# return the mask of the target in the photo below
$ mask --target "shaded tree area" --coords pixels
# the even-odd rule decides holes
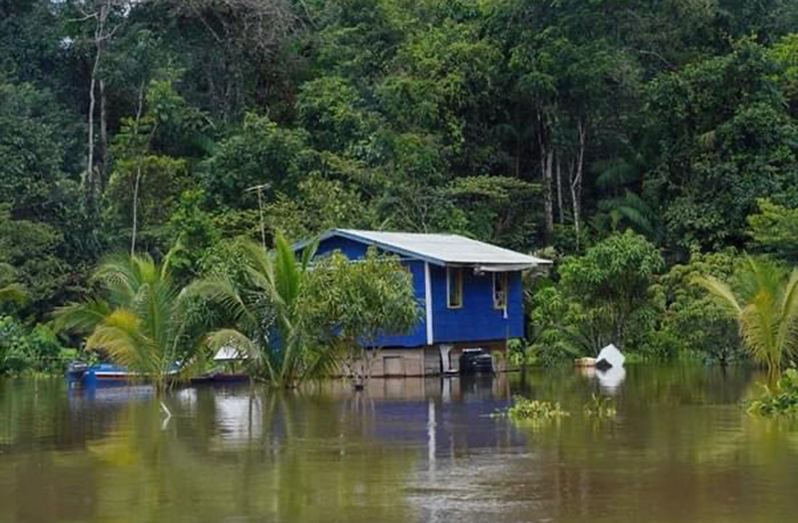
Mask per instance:
[[[25,301],[14,300],[13,312],[19,319],[44,320],[55,306],[90,292],[87,276],[103,254],[118,250],[145,252],[159,259],[172,249],[173,276],[182,284],[225,263],[223,242],[243,235],[269,246],[278,231],[295,240],[335,226],[434,232],[455,232],[527,252],[553,246],[555,256],[580,256],[629,229],[660,252],[671,271],[664,281],[658,310],[692,310],[672,288],[682,269],[727,248],[766,252],[789,263],[797,258],[793,232],[798,201],[798,6],[791,0],[594,0],[499,0],[491,2],[455,0],[0,0],[0,257],[4,273],[0,287],[25,288]],[[543,287],[537,299],[554,308],[567,286]],[[562,306],[581,318],[600,303],[566,304]],[[615,307],[613,318],[643,314]]]

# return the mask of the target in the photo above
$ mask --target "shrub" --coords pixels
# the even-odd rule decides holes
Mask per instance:
[[[9,316],[0,317],[0,374],[8,374],[21,372],[33,366],[34,360],[31,355],[31,351],[25,330],[21,323]]]
[[[765,387],[765,393],[763,397],[751,401],[748,409],[749,413],[765,417],[792,416],[798,414],[798,371],[794,369],[788,369],[777,383],[775,388]]]
[[[0,374],[15,374],[28,371],[45,372],[60,372],[66,361],[71,355],[69,351],[64,350],[51,330],[43,325],[38,325],[30,332],[17,320],[8,316],[0,317]]]

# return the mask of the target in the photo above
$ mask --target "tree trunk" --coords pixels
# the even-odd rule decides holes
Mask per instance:
[[[142,167],[140,159],[137,166],[136,179],[135,180],[132,209],[132,226],[131,247],[130,251],[131,257],[135,254],[136,246],[138,223],[138,199],[142,174]]]
[[[579,140],[579,148],[577,153],[576,166],[576,172],[571,183],[571,191],[573,211],[575,238],[576,236],[576,246],[579,250],[580,236],[580,226],[581,200],[584,160],[584,156],[586,140],[586,132],[585,127],[580,119],[577,125],[577,129]]]
[[[556,178],[557,198],[558,202],[559,222],[560,224],[564,223],[563,193],[562,188],[562,184],[561,161],[559,155],[557,155],[556,164]]]
[[[546,231],[550,239],[553,235],[554,228],[553,195],[553,166],[554,152],[553,148],[548,147],[546,153],[544,173],[544,196],[546,219]]]
[[[99,141],[99,160],[97,164],[97,189],[99,195],[104,192],[107,172],[108,152],[108,140],[107,123],[108,117],[107,106],[106,85],[104,80],[100,79],[98,83],[100,102],[100,118]]]
[[[553,233],[553,202],[552,179],[552,169],[554,152],[548,141],[548,137],[544,136],[545,132],[545,125],[541,114],[539,112],[538,117],[539,124],[538,141],[540,156],[541,175],[543,183],[545,226],[545,235],[547,240],[551,240]]]
[[[93,190],[92,186],[94,178],[94,118],[96,102],[95,91],[100,58],[100,54],[97,52],[91,74],[89,93],[88,125],[87,164],[83,180],[84,188],[88,204],[93,200]]]
[[[95,56],[91,72],[89,92],[87,162],[86,171],[83,181],[88,205],[94,211],[96,200],[96,193],[99,187],[97,181],[97,170],[95,166],[95,128],[96,94],[99,72],[105,46],[106,32],[106,25],[110,7],[108,3],[102,3],[94,16],[96,20],[94,34]]]
[[[131,257],[135,254],[137,237],[138,223],[138,199],[142,174],[142,160],[141,156],[142,152],[140,152],[138,157],[137,168],[132,205],[132,224],[131,247],[130,251]],[[138,140],[139,127],[143,111],[144,95],[144,89],[145,83],[143,80],[139,88],[138,103],[134,129],[135,135],[133,139]]]

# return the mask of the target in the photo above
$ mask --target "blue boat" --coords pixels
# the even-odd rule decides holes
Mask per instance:
[[[87,364],[81,361],[74,361],[69,364],[66,371],[66,378],[70,384],[81,384],[85,386],[93,386],[104,384],[122,385],[140,376],[137,374],[129,371],[126,367],[110,363]]]
[[[73,361],[67,365],[66,378],[71,386],[81,385],[85,387],[92,387],[105,385],[114,386],[128,385],[132,382],[146,382],[146,376],[130,371],[124,366],[108,363],[88,364],[81,361]],[[249,377],[244,374],[212,372],[201,376],[189,379],[191,385],[223,383],[235,383],[249,381]],[[170,374],[177,375],[180,370],[178,364],[173,364]]]

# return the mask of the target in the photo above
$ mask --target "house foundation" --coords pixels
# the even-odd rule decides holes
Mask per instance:
[[[433,376],[450,373],[455,375],[460,369],[460,357],[466,349],[483,349],[493,357],[494,370],[498,372],[505,372],[507,368],[507,344],[505,340],[496,341],[456,343],[434,345],[416,348],[384,348],[379,350],[379,354],[373,360],[371,371],[371,377],[416,377]]]

